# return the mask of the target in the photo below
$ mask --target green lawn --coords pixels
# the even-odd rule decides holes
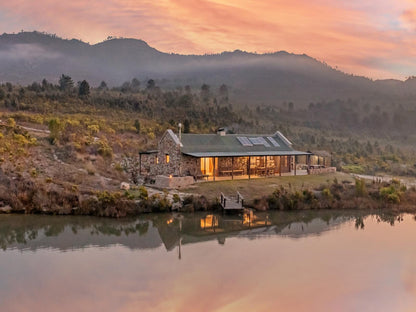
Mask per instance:
[[[318,187],[323,184],[332,183],[335,178],[340,182],[345,181],[349,181],[353,182],[354,180],[350,175],[343,173],[335,173],[331,174],[296,176],[262,178],[258,178],[249,180],[234,180],[210,182],[199,182],[186,189],[180,191],[200,194],[206,196],[208,199],[213,200],[222,192],[226,195],[235,195],[238,190],[244,198],[249,201],[253,200],[255,198],[259,198],[265,195],[270,195],[274,190],[282,185],[286,188],[290,187],[294,190],[309,189],[313,189]]]

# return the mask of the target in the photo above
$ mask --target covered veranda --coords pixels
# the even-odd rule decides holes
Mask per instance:
[[[199,164],[201,173],[198,177],[199,180],[212,181],[256,178],[277,176],[300,175],[307,175],[309,170],[307,170],[310,159],[310,153],[293,151],[293,153],[281,155],[242,155],[228,156],[216,154],[217,155],[205,155],[199,158]]]

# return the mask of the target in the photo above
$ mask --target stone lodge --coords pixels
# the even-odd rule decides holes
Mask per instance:
[[[181,134],[177,135],[171,130],[167,130],[159,141],[158,150],[140,152],[140,174],[149,177],[164,176],[171,177],[183,177],[190,176],[197,180],[205,180],[210,181],[241,178],[249,178],[280,175],[302,175],[312,173],[310,167],[312,153],[308,152],[297,151],[292,148],[292,143],[279,131],[271,135],[237,134],[227,134],[221,129],[215,134]],[[328,168],[324,171],[334,171],[336,168]]]

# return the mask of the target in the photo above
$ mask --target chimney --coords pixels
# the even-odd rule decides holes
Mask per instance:
[[[179,142],[181,142],[181,132],[182,124],[180,123],[178,124],[179,132],[179,136],[178,134]]]
[[[224,136],[226,135],[226,131],[225,128],[218,128],[217,133],[217,135]]]

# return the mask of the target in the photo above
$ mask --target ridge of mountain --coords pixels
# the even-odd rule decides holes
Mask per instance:
[[[76,39],[63,39],[56,36],[35,31],[0,35],[0,82],[9,82],[25,84],[46,79],[55,82],[62,73],[69,75],[76,81],[85,79],[93,85],[97,85],[104,80],[110,85],[120,85],[125,81],[137,78],[141,80],[154,79],[163,87],[171,88],[188,84],[198,89],[204,82],[215,87],[225,83],[232,89],[231,97],[242,103],[259,104],[271,104],[286,101],[306,102],[344,98],[397,96],[412,89],[413,83],[390,79],[374,81],[364,77],[346,74],[305,54],[295,54],[284,51],[261,54],[237,50],[215,54],[195,55],[184,55],[162,52],[150,46],[143,40],[127,38],[112,38],[93,45]]]

